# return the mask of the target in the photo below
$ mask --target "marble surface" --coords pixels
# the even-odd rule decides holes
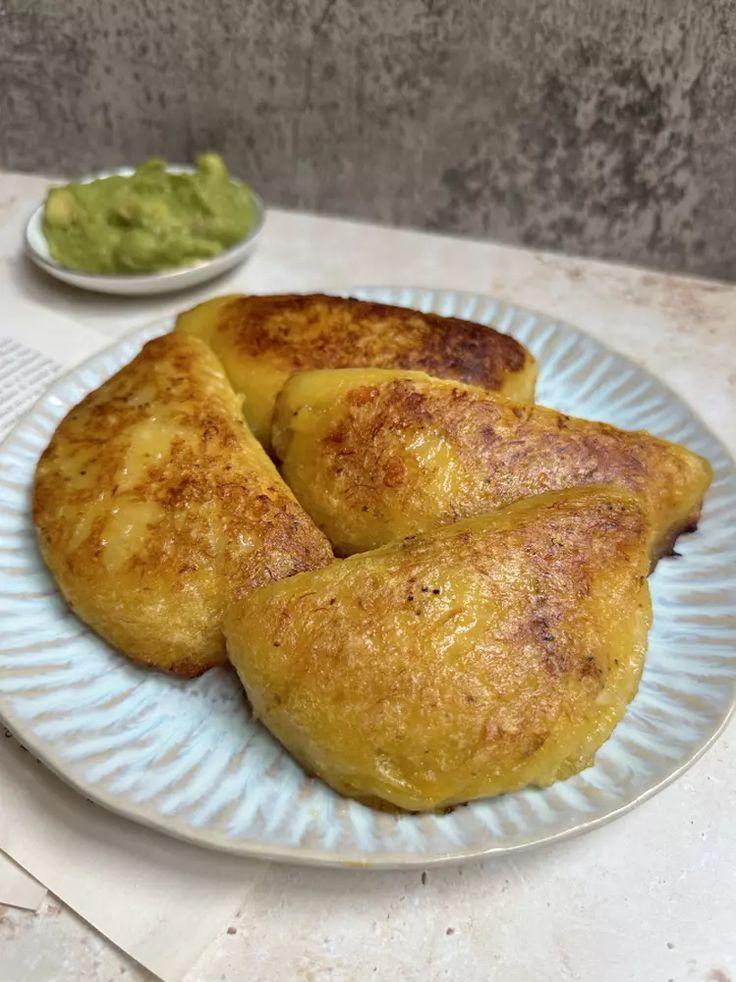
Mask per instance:
[[[736,977],[736,825],[736,723],[682,779],[630,814],[583,837],[516,856],[421,872],[364,873],[301,869],[254,862],[243,863],[243,906],[192,970],[187,982],[270,982],[288,980],[347,982],[375,977],[427,982],[444,979],[485,982],[489,979],[676,982],[729,982]],[[45,187],[41,178],[0,173],[0,288],[31,321],[39,305],[48,305],[115,338],[136,325],[216,292],[335,289],[361,284],[405,284],[477,290],[562,316],[648,367],[684,395],[716,433],[736,449],[736,288],[718,283],[680,278],[478,242],[286,212],[271,212],[258,253],[247,266],[202,290],[147,301],[107,299],[65,288],[37,272],[19,253],[21,225]],[[150,977],[51,897],[36,914],[0,908],[0,982],[91,982],[119,978],[142,982]]]
[[[645,265],[736,278],[734,215],[736,146],[732,123],[736,97],[733,0],[523,0],[371,0],[249,0],[95,3],[85,0],[4,0],[0,7],[0,167],[60,170],[72,176],[98,166],[128,163],[154,153],[179,161],[210,147],[222,148],[231,166],[281,206],[331,212],[637,262]]]

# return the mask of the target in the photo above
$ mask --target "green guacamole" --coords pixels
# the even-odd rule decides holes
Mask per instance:
[[[244,237],[256,222],[256,206],[249,186],[232,180],[221,157],[213,152],[198,157],[196,173],[179,174],[167,172],[165,161],[153,158],[139,166],[130,177],[114,176],[82,184],[75,183],[50,189],[45,203],[43,228],[53,257],[66,267],[86,272],[108,274],[138,274],[187,265],[215,256]]]

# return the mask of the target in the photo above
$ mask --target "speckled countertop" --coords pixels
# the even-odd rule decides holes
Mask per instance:
[[[192,970],[187,982],[275,982],[289,980],[344,982],[374,978],[421,982],[461,979],[465,982],[574,980],[604,982],[729,982],[736,977],[736,726],[734,722],[716,745],[679,781],[628,815],[583,837],[511,857],[427,871],[365,873],[306,869],[255,862],[244,864],[243,905]],[[42,178],[0,173],[0,296],[11,297],[30,320],[39,305],[50,306],[115,338],[136,325],[216,292],[332,289],[371,284],[405,284],[481,291],[565,318],[643,364],[680,392],[733,451],[736,447],[736,287],[458,239],[285,212],[271,212],[257,255],[246,267],[202,289],[158,299],[121,301],[66,289],[35,270],[19,253],[23,221],[46,186]],[[52,897],[35,914],[0,907],[0,982],[86,982],[153,979]]]

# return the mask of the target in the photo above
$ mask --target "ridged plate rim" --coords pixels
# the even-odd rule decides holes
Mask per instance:
[[[685,689],[684,677],[664,662],[653,672],[649,655],[642,684],[661,686],[669,674],[680,679],[680,688],[668,689],[651,704],[672,724],[673,707],[662,709],[675,692],[678,727],[667,735],[683,744],[672,759],[664,759],[662,749],[647,757],[644,749],[652,736],[651,708],[640,693],[592,768],[547,789],[527,791],[474,803],[442,816],[392,816],[340,798],[316,780],[306,778],[290,758],[257,724],[243,720],[236,680],[223,671],[189,684],[125,663],[65,610],[37,554],[28,508],[33,465],[59,419],[79,398],[127,362],[145,341],[172,328],[171,317],[144,326],[57,380],[0,446],[0,719],[33,754],[88,798],[121,815],[193,843],[241,855],[308,864],[369,868],[422,867],[514,851],[566,838],[610,821],[669,785],[714,743],[733,713],[736,695],[736,655],[733,640],[736,617],[736,547],[719,517],[736,510],[736,470],[727,450],[679,397],[648,372],[573,326],[547,315],[478,294],[455,291],[391,287],[363,287],[342,294],[475,319],[519,337],[541,355],[539,396],[562,410],[621,423],[622,414],[638,426],[683,441],[711,459],[716,473],[699,532],[680,539],[681,558],[663,561],[652,579],[656,613],[652,638],[656,651],[671,629],[679,659],[691,666],[693,647],[701,652],[697,678]],[[71,758],[81,745],[67,734],[62,743],[51,735],[68,724],[62,712],[37,712],[38,702],[28,707],[43,660],[67,644],[83,647],[110,662],[116,676],[135,680],[134,693],[143,688],[143,710],[153,712],[144,691],[166,692],[171,703],[185,701],[195,719],[195,697],[227,704],[229,714],[248,737],[250,750],[238,749],[244,761],[253,756],[256,783],[245,795],[247,767],[230,772],[226,760],[219,774],[230,798],[208,818],[202,793],[182,816],[164,810],[165,791],[153,795],[154,805],[125,790],[111,791],[104,766],[121,755],[120,747]],[[3,620],[27,616],[26,633],[59,623],[79,632],[68,641],[35,642],[25,646],[2,629]],[[717,584],[709,599],[683,605],[671,603],[671,590],[693,569],[704,569]],[[633,767],[628,787],[606,802],[605,784],[617,767]],[[111,725],[116,700],[109,697],[100,711],[125,751],[126,732]],[[241,833],[226,833],[221,816],[230,808],[230,815],[244,813]],[[645,760],[661,768],[651,779],[636,773]],[[215,731],[220,716],[207,709],[201,724]],[[144,740],[132,747],[146,776]],[[48,680],[40,698],[52,705],[55,690]],[[79,690],[70,684],[70,706],[79,708]],[[25,579],[17,558],[33,557]],[[623,387],[624,400],[616,407],[609,396]],[[583,401],[573,382],[591,390]],[[266,788],[271,798],[249,805]],[[195,784],[202,767],[184,775]],[[581,376],[582,365],[594,364],[589,376]],[[295,842],[294,825],[303,831]],[[18,570],[25,589],[18,590]]]

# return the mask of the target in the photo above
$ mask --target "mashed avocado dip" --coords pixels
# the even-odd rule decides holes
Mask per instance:
[[[66,267],[86,272],[108,274],[137,274],[186,265],[217,255],[244,237],[255,223],[257,210],[250,188],[231,179],[221,157],[213,152],[199,156],[195,173],[169,173],[163,160],[153,158],[142,164],[129,177],[114,176],[80,184],[51,188],[45,202],[43,229],[53,257]]]

